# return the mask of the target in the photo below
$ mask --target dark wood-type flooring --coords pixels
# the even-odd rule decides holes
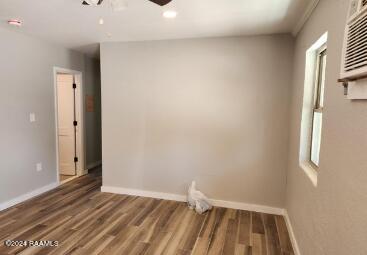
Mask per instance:
[[[215,208],[209,213],[203,215],[199,215],[188,209],[185,203],[132,196],[100,193],[101,177],[97,175],[89,175],[76,179],[40,196],[4,211],[0,212],[0,254],[145,254],[220,254],[229,255],[233,254],[252,255],[291,255],[293,251],[283,217],[259,213],[231,209]],[[58,247],[37,248],[33,247],[4,247],[4,240],[56,240],[60,243]]]

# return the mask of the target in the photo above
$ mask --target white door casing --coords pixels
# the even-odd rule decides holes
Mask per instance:
[[[75,119],[78,123],[76,127],[76,155],[78,159],[78,163],[77,161],[76,166],[77,175],[87,174],[86,173],[83,166],[84,164],[84,160],[86,157],[85,153],[86,153],[85,149],[83,145],[84,138],[83,127],[84,127],[82,119],[83,119],[82,110],[83,112],[83,98],[82,94],[81,87],[82,82],[81,75],[74,75],[74,81],[76,85],[75,92]]]

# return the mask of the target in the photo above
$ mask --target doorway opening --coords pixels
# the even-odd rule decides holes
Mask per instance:
[[[84,132],[84,123],[82,94],[82,72],[59,68],[54,69],[55,92],[56,140],[57,177],[60,184],[67,182],[87,173],[84,162],[85,155]]]

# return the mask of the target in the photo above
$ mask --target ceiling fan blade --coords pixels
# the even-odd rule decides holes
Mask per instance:
[[[161,6],[163,6],[171,2],[173,0],[148,0],[150,1]]]

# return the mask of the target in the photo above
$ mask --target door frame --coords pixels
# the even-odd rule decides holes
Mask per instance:
[[[54,97],[55,109],[55,123],[56,153],[56,166],[57,182],[59,185],[83,175],[88,173],[85,162],[86,156],[86,150],[85,129],[84,120],[85,122],[84,113],[84,109],[83,76],[82,72],[74,70],[63,68],[57,67],[53,67],[54,83]],[[76,176],[69,179],[65,181],[60,181],[59,156],[59,144],[58,137],[59,133],[58,126],[58,100],[57,77],[58,74],[70,74],[75,76],[77,85],[76,92],[76,100],[75,105],[77,113],[77,119],[79,130],[76,134],[77,151],[76,152],[78,158]]]

